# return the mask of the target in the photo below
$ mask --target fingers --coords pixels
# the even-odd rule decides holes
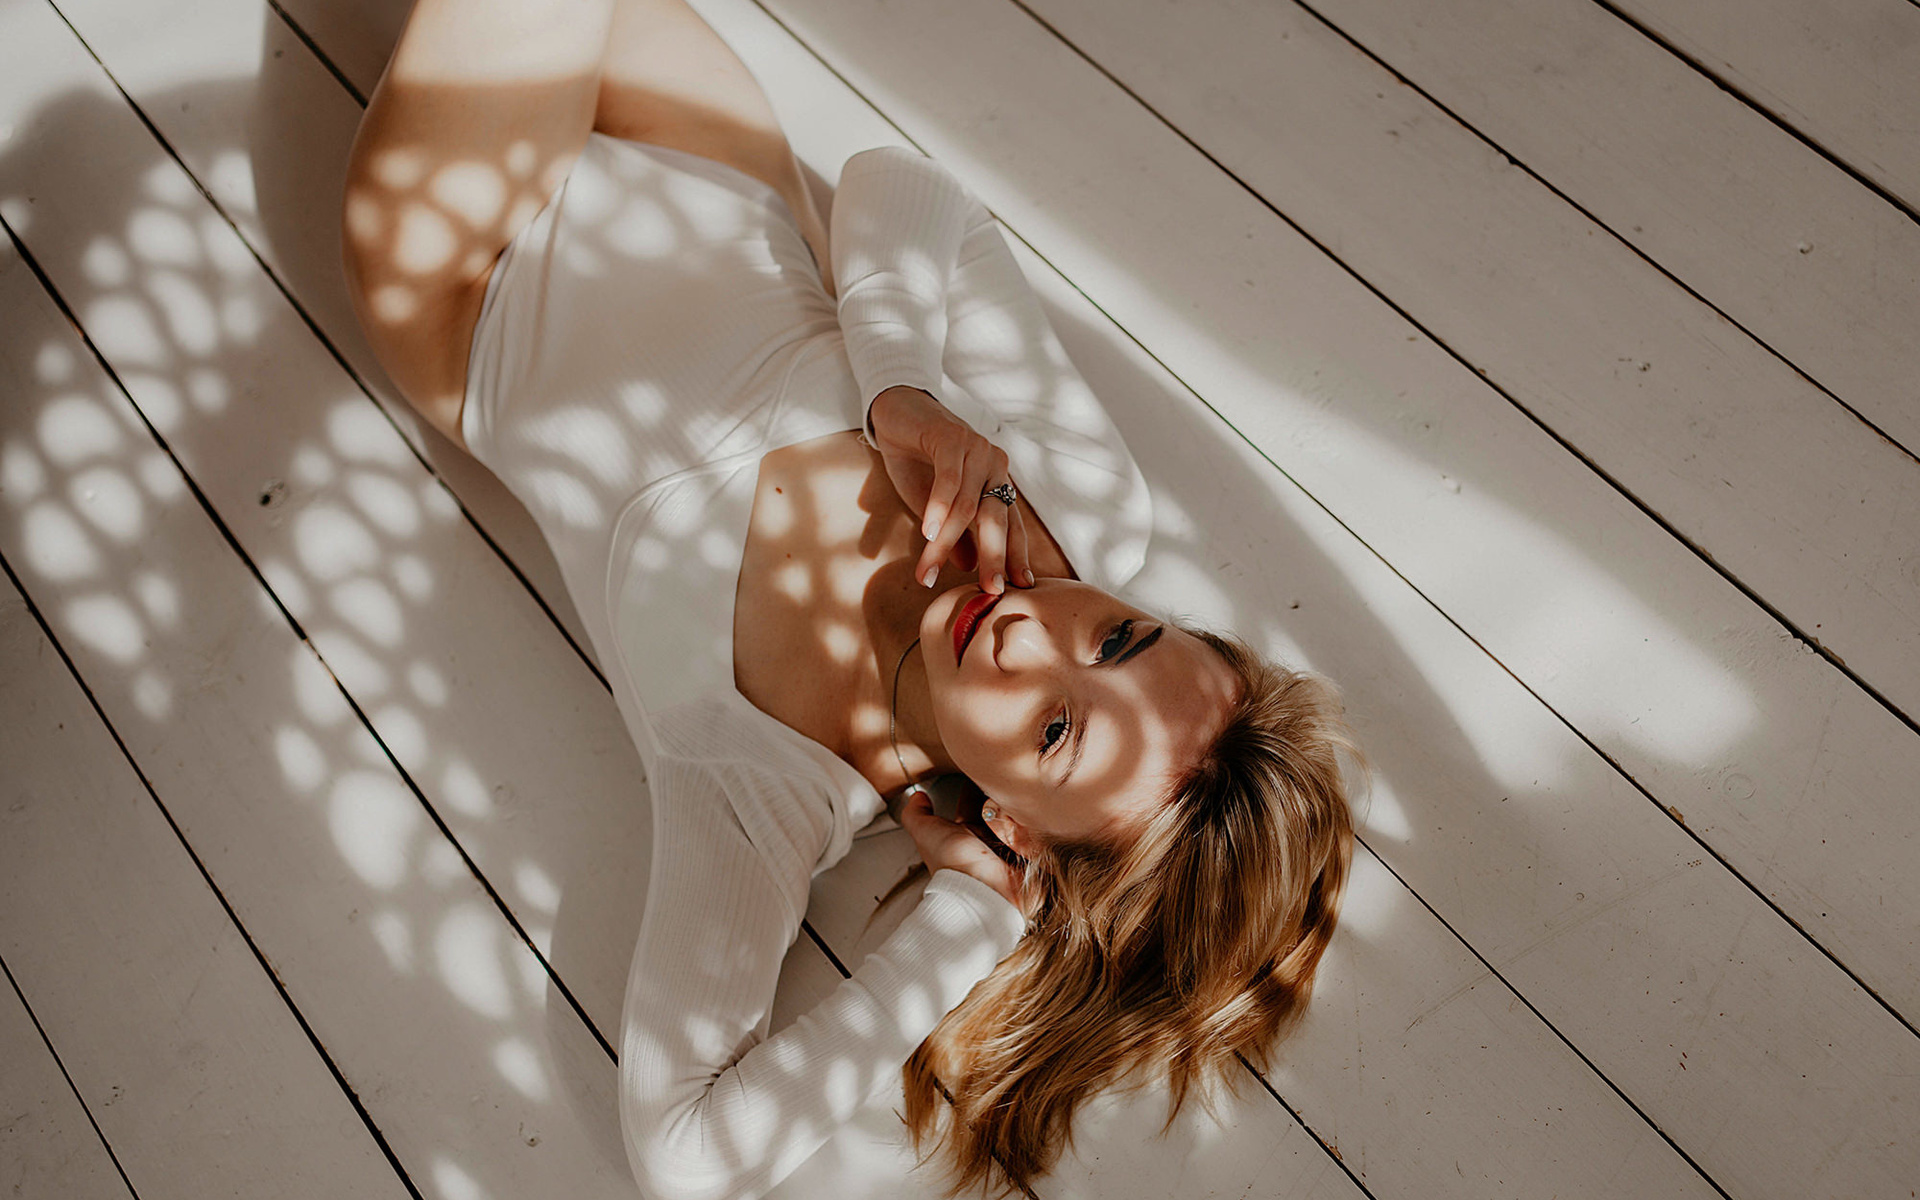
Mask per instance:
[[[913,827],[919,825],[927,818],[935,815],[932,810],[931,798],[925,789],[920,787],[914,787],[903,794],[899,809],[898,822],[911,834]]]
[[[940,564],[948,559],[960,537],[973,525],[988,476],[996,472],[1004,474],[1004,454],[989,443],[980,440],[966,455],[957,472],[941,469],[933,490],[935,495],[949,495],[938,525],[916,567],[916,578],[928,585],[930,573],[936,574]],[[933,524],[934,508],[930,500],[927,525]],[[953,480],[952,492],[947,492],[943,485],[950,476]]]
[[[937,849],[946,823],[933,811],[930,797],[924,789],[916,788],[905,793],[901,801],[896,819],[913,843],[922,860],[931,864],[932,858],[937,856]]]
[[[933,810],[931,798],[924,789],[915,789],[902,796],[898,820],[914,843],[923,863],[932,871],[951,869],[968,875],[992,888],[1016,908],[1022,908],[1021,885],[1023,870],[1007,862],[968,826],[942,818]]]
[[[990,594],[1004,594],[1006,579],[1009,516],[1011,507],[994,498],[981,503],[975,530],[975,542],[978,553],[978,568],[981,587]]]
[[[1030,563],[1030,543],[1023,516],[1017,506],[1006,506],[1008,515],[1007,578],[1024,587],[1034,586],[1035,580]]]
[[[942,817],[934,810],[931,797],[924,788],[914,788],[903,795],[896,820],[913,842],[923,861],[932,869],[937,869],[950,855],[945,851],[955,835],[970,836],[963,827]]]
[[[963,494],[965,455],[964,448],[943,448],[933,464],[933,479],[923,517],[922,535],[928,539],[930,549],[938,535],[946,529],[947,519],[959,496]],[[915,572],[916,579],[931,587],[927,574],[930,567],[936,569],[944,554],[936,557],[924,552]]]
[[[974,542],[978,552],[976,565],[983,590],[991,594],[1003,594],[1008,583],[1027,587],[1032,581],[1027,561],[1027,538],[1023,520],[1016,506],[996,497],[980,500],[974,532]],[[990,472],[986,484],[992,486],[1008,483],[1006,454],[995,447],[994,452],[994,470]]]
[[[936,451],[932,481],[923,511],[922,533],[929,541],[914,569],[915,579],[929,588],[936,580],[941,563],[950,562],[959,570],[977,570],[983,591],[1002,595],[1008,583],[1031,587],[1030,540],[1017,508],[998,500],[985,504],[982,495],[988,486],[1007,481],[1009,460],[1004,451],[977,436],[962,444],[949,443]],[[972,554],[962,548],[970,541]]]

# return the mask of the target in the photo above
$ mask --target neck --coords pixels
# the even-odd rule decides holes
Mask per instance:
[[[927,646],[919,640],[919,620],[936,592],[913,584],[900,597],[899,605],[883,605],[870,615],[870,632],[881,693],[880,708],[890,719],[877,730],[878,740],[856,736],[851,742],[855,765],[884,794],[890,794],[912,782],[955,770],[934,723],[924,655]]]

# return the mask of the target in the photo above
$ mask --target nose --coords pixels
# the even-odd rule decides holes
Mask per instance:
[[[1042,621],[1030,614],[1011,614],[997,632],[994,661],[1001,670],[1009,672],[1045,669],[1055,664],[1060,656],[1060,650],[1052,633]]]

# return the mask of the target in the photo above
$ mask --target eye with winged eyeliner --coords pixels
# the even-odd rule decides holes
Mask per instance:
[[[1054,724],[1068,724],[1068,729],[1064,730],[1061,737],[1070,739],[1068,762],[1060,777],[1059,783],[1064,784],[1070,779],[1084,752],[1085,738],[1085,721],[1068,721],[1063,713],[1048,724],[1050,730]],[[1103,659],[1098,665],[1120,666],[1158,641],[1165,630],[1165,625],[1156,627],[1115,658]],[[1061,739],[1057,738],[1047,747],[1049,752]],[[1123,623],[1122,629],[1128,628],[1134,623],[1130,620]]]
[[[1163,625],[1157,627],[1138,641],[1129,649],[1113,662],[1115,666],[1121,665],[1142,652],[1157,641],[1167,628]]]
[[[1043,727],[1039,746],[1042,757],[1047,757],[1072,725],[1069,714],[1063,710],[1049,719]],[[1128,619],[1113,628],[1101,642],[1095,660],[1095,666],[1105,662],[1121,651],[1117,648],[1111,651],[1106,648],[1118,639],[1119,647],[1124,648],[1130,639],[1134,620]],[[1062,727],[1060,733],[1049,736],[1055,727]]]

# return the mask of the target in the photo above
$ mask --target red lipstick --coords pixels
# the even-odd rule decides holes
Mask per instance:
[[[964,603],[957,615],[953,636],[957,663],[962,659],[966,648],[987,613],[1002,598],[983,591]]]

